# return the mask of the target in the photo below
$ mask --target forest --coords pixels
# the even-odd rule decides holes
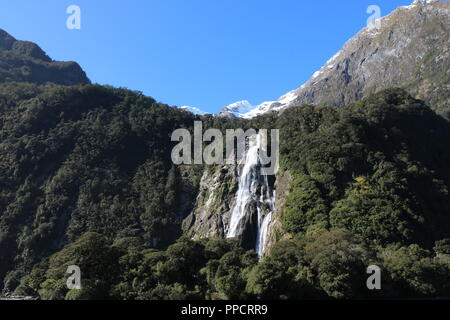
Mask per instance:
[[[249,120],[229,119],[210,116],[201,117],[163,104],[136,91],[90,84],[71,86],[12,83],[0,84],[0,287],[3,291],[49,299],[334,299],[402,298],[450,296],[450,168],[450,123],[401,89],[389,89],[345,107],[307,106],[291,107],[280,115],[270,114]],[[170,159],[171,151],[176,142],[170,142],[171,133],[180,127],[192,131],[195,121],[202,120],[205,128],[271,128],[280,130],[280,175],[288,172],[292,177],[285,203],[279,240],[261,261],[253,250],[245,250],[232,240],[214,239],[192,240],[183,235],[180,223],[193,209],[204,165],[175,166]],[[83,290],[69,290],[66,285],[68,265],[78,265],[83,271]],[[382,270],[382,291],[368,291],[366,267],[377,264]]]

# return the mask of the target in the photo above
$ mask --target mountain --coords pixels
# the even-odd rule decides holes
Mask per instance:
[[[450,123],[437,115],[421,101],[414,99],[401,89],[390,89],[343,108],[306,106],[289,108],[280,115],[270,114],[250,120],[205,117],[203,127],[223,130],[245,127],[280,128],[280,172],[266,179],[259,174],[257,163],[248,162],[248,171],[229,165],[174,165],[170,158],[175,143],[170,139],[173,130],[184,127],[193,132],[193,123],[201,117],[159,103],[137,92],[95,85],[61,86],[42,86],[26,83],[0,83],[0,287],[16,294],[51,299],[291,299],[445,296],[449,289],[450,262],[450,169]],[[383,269],[383,292],[369,292],[366,286],[366,267],[374,263]],[[78,265],[82,271],[82,290],[67,290],[68,265]],[[264,222],[268,220],[262,260],[255,252]],[[243,216],[233,237],[229,238],[235,207]],[[251,188],[250,197],[238,191]]]
[[[208,113],[203,111],[200,109],[196,107],[188,106],[181,106],[180,109],[183,110],[190,112],[196,115],[207,115]]]
[[[257,169],[241,170],[249,175],[239,175],[240,170],[232,165],[217,166],[214,170],[206,170],[200,182],[200,190],[194,209],[184,222],[183,227],[187,234],[197,239],[223,237],[229,234],[230,223],[239,199],[240,180],[248,180],[247,194],[252,195],[242,207],[243,211],[239,238],[241,245],[249,249],[254,247],[261,214],[266,215],[272,211],[267,234],[267,247],[289,233],[296,234],[322,226],[331,225],[348,228],[358,233],[367,228],[362,234],[379,243],[400,242],[418,242],[429,247],[437,240],[443,238],[450,229],[444,231],[434,239],[428,237],[439,229],[438,225],[450,218],[450,207],[446,204],[450,182],[450,171],[445,168],[445,162],[450,159],[449,147],[445,144],[433,144],[435,149],[429,154],[440,154],[434,160],[428,157],[426,149],[434,139],[438,140],[450,134],[450,124],[436,114],[421,101],[413,99],[402,89],[388,89],[356,103],[341,108],[304,106],[289,108],[279,116],[272,114],[254,120],[259,126],[280,128],[280,152],[281,172],[273,179],[266,180],[258,175]],[[267,189],[269,195],[277,191],[273,208],[268,205]],[[442,188],[432,182],[434,173],[440,176],[435,181],[442,181]],[[433,227],[434,222],[425,222],[426,219],[445,219]],[[395,207],[382,209],[386,203],[390,203]],[[419,189],[429,184],[431,189],[427,191]],[[364,222],[368,215],[373,220]],[[395,220],[398,228],[390,224]],[[435,229],[426,231],[429,227]]]
[[[153,99],[132,91],[88,84],[75,86],[43,85],[13,82],[0,84],[0,288],[16,286],[18,274],[77,239],[87,231],[99,232],[110,239],[137,236],[156,248],[164,247],[177,239],[181,234],[181,221],[191,210],[196,188],[195,168],[175,167],[171,160],[171,134],[175,129],[192,127],[197,117],[187,112],[158,103]]]
[[[30,82],[42,84],[49,82],[64,85],[89,84],[90,82],[85,73],[76,62],[63,62],[53,61],[37,44],[27,41],[20,41],[15,39],[5,31],[0,28],[0,82],[10,82],[14,81],[21,82]]]
[[[248,101],[244,100],[232,104],[228,106],[224,107],[218,115],[220,117],[229,117],[244,118],[247,113],[254,109],[254,105],[253,107]],[[181,106],[180,109],[190,112],[196,115],[205,115],[209,114],[196,107],[190,106]]]
[[[244,118],[247,113],[254,109],[254,106],[250,104],[250,102],[246,100],[242,100],[229,105],[223,108],[219,114],[219,116],[223,116],[225,117],[229,116],[234,117]]]
[[[201,112],[193,107],[172,108],[136,91],[90,84],[78,73],[80,84],[72,85],[74,75],[49,58],[37,45],[18,41],[2,32],[0,63],[5,76],[0,83],[0,291],[45,299],[318,299],[411,298],[449,296],[450,278],[450,122],[438,115],[424,102],[400,88],[389,88],[370,95],[372,76],[381,88],[410,75],[411,88],[421,87],[431,103],[446,101],[448,51],[441,51],[449,43],[443,40],[442,16],[449,12],[446,4],[420,1],[383,19],[380,29],[362,31],[311,80],[301,88],[285,95],[277,102],[268,102],[255,109],[245,100],[224,109],[224,117],[204,117],[187,111]],[[172,132],[182,127],[194,133],[194,122],[202,120],[204,130],[213,128],[221,130],[257,128],[280,129],[279,172],[265,177],[261,172],[259,139],[249,138],[245,163],[237,165],[174,165],[171,155],[177,142],[171,141]],[[383,270],[383,291],[367,291],[367,266],[375,264]],[[78,265],[82,272],[82,290],[69,290],[66,285],[69,265]],[[412,73],[407,65],[399,65],[401,58],[416,63],[410,56],[419,52],[427,56],[416,57],[424,68]],[[306,98],[338,101],[330,106],[302,105]],[[417,21],[419,36],[409,29]],[[346,103],[363,95],[367,97],[352,103]],[[424,51],[413,51],[417,45]],[[325,93],[316,90],[320,84]],[[395,50],[388,54],[385,47]]]
[[[450,1],[415,1],[410,6],[400,7],[387,16],[380,19],[363,29],[352,38],[308,81],[299,88],[288,93],[276,101],[265,102],[251,110],[231,115],[249,118],[272,111],[279,112],[291,106],[306,104],[338,106],[349,104],[369,95],[391,87],[400,87],[405,89],[417,98],[422,99],[441,115],[450,119],[450,31],[449,27]],[[222,111],[226,112],[229,107],[225,107]]]

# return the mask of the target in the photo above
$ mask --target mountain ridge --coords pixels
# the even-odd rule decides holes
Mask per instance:
[[[234,113],[229,111],[231,105],[224,107],[218,116],[234,116],[248,119],[270,112],[280,112],[291,106],[306,104],[340,106],[352,103],[369,95],[390,87],[402,87],[418,98],[426,101],[436,111],[445,117],[450,118],[449,80],[450,58],[449,32],[445,25],[445,20],[450,18],[450,1],[416,0],[411,5],[400,7],[361,30],[344,44],[343,48],[327,61],[321,69],[315,72],[309,80],[297,89],[290,91],[275,101],[267,101],[244,113]]]
[[[39,84],[52,83],[63,85],[89,84],[90,81],[85,73],[78,63],[71,61],[67,62],[55,61],[50,58],[37,44],[29,41],[22,41],[16,39],[4,30],[0,28],[0,83],[5,82],[30,82]]]

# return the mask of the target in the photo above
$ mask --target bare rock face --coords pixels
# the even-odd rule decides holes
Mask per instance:
[[[43,84],[49,82],[64,85],[88,84],[91,81],[87,78],[86,74],[76,62],[63,62],[53,61],[37,44],[30,42],[17,40],[6,32],[0,29],[0,82],[10,82],[14,81],[21,82],[29,82]]]
[[[450,30],[449,26],[450,12],[450,2],[417,3],[410,6],[399,8],[389,15],[375,22],[361,31],[346,43],[341,51],[337,54],[301,88],[295,91],[296,98],[290,103],[294,105],[309,104],[343,106],[354,102],[373,93],[392,87],[401,87],[408,90],[412,95],[427,102],[440,113],[446,116],[450,115],[450,98],[448,92],[450,88]]]
[[[187,218],[183,221],[183,231],[189,236],[195,239],[225,237],[232,210],[235,200],[235,196],[237,189],[237,176],[235,166],[219,166],[215,167],[206,168],[200,183],[199,193],[196,200],[195,208]]]

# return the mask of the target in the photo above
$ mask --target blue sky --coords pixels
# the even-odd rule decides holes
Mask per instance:
[[[366,10],[369,5],[379,5],[383,17],[398,6],[411,4],[412,0],[313,0],[309,1],[297,0],[96,0],[10,0],[0,2],[0,26],[18,39],[36,42],[55,60],[74,60],[80,64],[93,82],[142,91],[158,100],[171,105],[192,105],[209,112],[216,112],[225,105],[244,99],[254,104],[276,99],[283,94],[300,86],[332,56],[338,51],[347,40],[365,26],[368,16]],[[67,7],[74,4],[81,8],[81,30],[70,30],[66,28]]]

